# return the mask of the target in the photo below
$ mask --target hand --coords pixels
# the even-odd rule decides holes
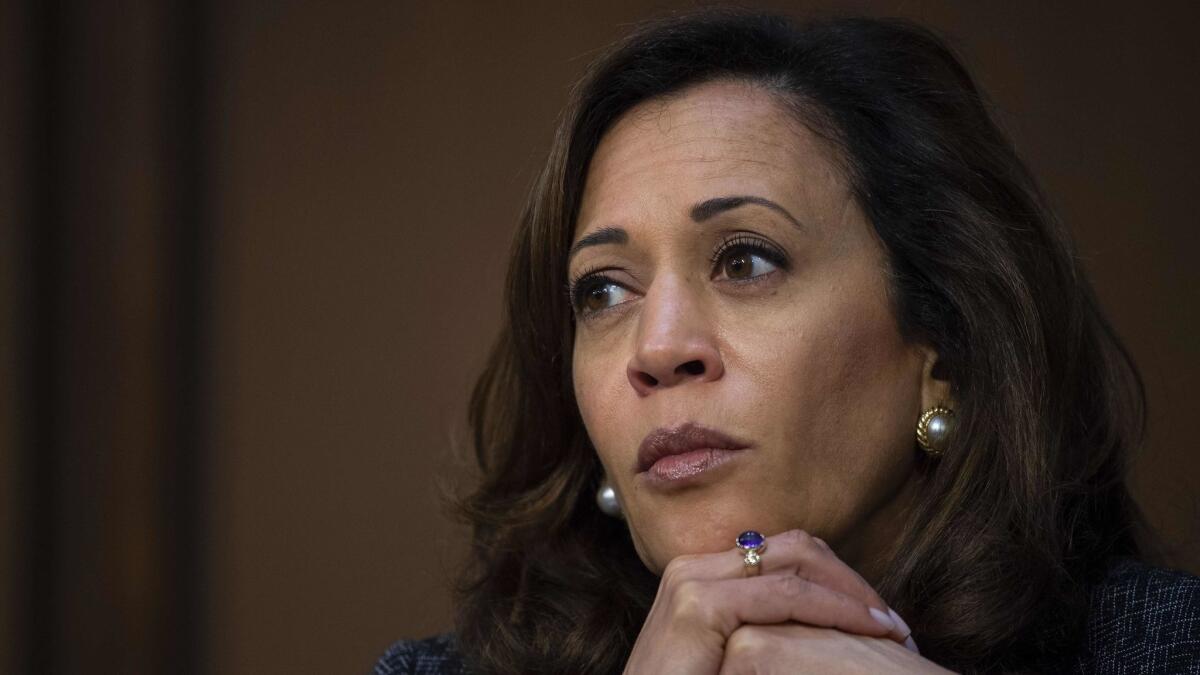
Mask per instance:
[[[743,626],[765,627],[792,622],[810,627],[822,627],[862,637],[892,640],[900,650],[908,637],[905,628],[890,617],[885,603],[863,578],[842,562],[824,542],[798,529],[768,538],[759,576],[745,577],[741,557],[732,550],[711,554],[684,555],[672,560],[664,571],[657,595],[624,669],[627,675],[678,673],[716,675],[725,661],[728,640]],[[757,634],[749,632],[739,640],[750,640],[749,651]]]
[[[890,640],[860,636],[829,628],[822,628],[793,623],[765,626],[745,625],[735,630],[726,644],[720,675],[840,675],[861,674],[882,675],[918,674],[942,674],[951,672]]]

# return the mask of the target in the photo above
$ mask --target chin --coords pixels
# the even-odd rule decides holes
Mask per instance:
[[[652,571],[660,574],[669,561],[681,555],[715,553],[734,550],[736,536],[747,530],[755,530],[770,535],[796,526],[783,524],[776,518],[763,518],[762,512],[745,499],[732,503],[725,501],[705,505],[693,504],[681,509],[654,512],[653,522],[646,524],[647,531],[634,538],[641,541],[645,548],[639,547],[643,560]]]

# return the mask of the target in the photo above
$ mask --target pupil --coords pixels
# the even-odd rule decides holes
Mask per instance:
[[[592,290],[589,296],[589,304],[590,308],[603,307],[607,294],[607,289],[603,287]]]
[[[728,266],[728,270],[731,276],[741,276],[743,272],[747,271],[750,266],[744,255],[740,255],[730,259]]]

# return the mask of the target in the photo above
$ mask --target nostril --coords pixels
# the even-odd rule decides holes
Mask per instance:
[[[658,380],[652,376],[647,373],[643,372],[639,372],[636,376],[641,382],[647,386],[652,387],[657,386]]]
[[[705,367],[702,361],[698,360],[693,360],[681,365],[679,368],[691,375],[699,375],[705,373]]]

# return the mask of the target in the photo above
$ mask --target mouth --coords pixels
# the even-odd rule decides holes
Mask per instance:
[[[652,482],[666,484],[682,482],[725,463],[739,451],[748,448],[749,444],[717,430],[705,427],[695,423],[688,422],[675,427],[656,429],[643,440],[639,447],[636,472]]]

